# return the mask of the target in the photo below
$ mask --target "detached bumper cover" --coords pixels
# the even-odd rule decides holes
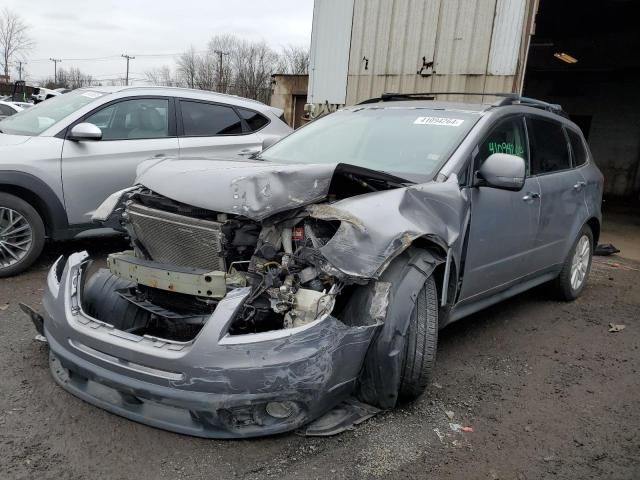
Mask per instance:
[[[248,294],[248,289],[238,289],[221,301],[211,317],[193,342],[179,343],[127,334],[88,316],[81,309],[81,278],[87,253],[72,254],[63,270],[54,264],[49,274],[43,302],[45,310],[44,331],[50,347],[50,365],[55,380],[68,391],[88,402],[138,422],[184,434],[214,438],[239,438],[274,434],[295,429],[317,418],[352,394],[368,348],[377,326],[348,327],[330,315],[306,327],[254,335],[227,336],[227,326]],[[277,418],[267,414],[266,404],[270,402],[285,402],[291,414],[285,418]]]

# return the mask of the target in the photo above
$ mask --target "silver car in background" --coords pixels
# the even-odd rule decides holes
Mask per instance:
[[[0,122],[0,277],[19,273],[32,264],[42,250],[46,238],[65,240],[96,226],[90,222],[94,211],[112,192],[132,185],[138,163],[148,159],[186,156],[220,156],[242,158],[261,152],[263,144],[270,144],[290,133],[291,129],[280,119],[283,111],[252,100],[210,92],[187,89],[159,87],[92,87],[60,95],[28,110],[12,116]]]

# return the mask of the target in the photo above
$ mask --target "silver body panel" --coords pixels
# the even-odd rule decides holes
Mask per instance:
[[[234,96],[188,89],[161,87],[94,87],[85,90],[100,93],[100,97],[74,112],[36,136],[11,135],[0,133],[0,171],[13,171],[30,175],[43,182],[51,188],[65,212],[69,226],[90,227],[93,212],[111,192],[130,186],[135,179],[137,166],[147,159],[196,154],[204,157],[225,155],[229,158],[242,159],[249,155],[245,150],[259,151],[264,138],[280,138],[289,134],[292,130],[279,119],[281,111],[256,101]],[[270,121],[267,125],[255,133],[191,138],[175,136],[160,138],[89,141],[73,141],[65,138],[65,132],[85,116],[98,110],[107,103],[123,100],[149,97],[173,99],[182,98],[250,109],[260,113]],[[30,110],[37,111],[37,105]]]

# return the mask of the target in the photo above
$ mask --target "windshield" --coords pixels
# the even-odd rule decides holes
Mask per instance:
[[[38,135],[61,120],[88,104],[105,95],[104,93],[84,90],[77,90],[66,94],[57,96],[16,114],[0,122],[0,130],[4,133],[20,135],[27,135],[31,136]]]
[[[479,113],[415,108],[368,108],[340,111],[313,122],[277,143],[260,155],[260,159],[281,163],[345,163],[385,172],[414,181],[423,181],[431,177],[448,158],[480,117]]]

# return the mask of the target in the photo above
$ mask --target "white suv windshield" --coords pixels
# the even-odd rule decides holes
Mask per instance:
[[[21,112],[0,122],[0,131],[9,134],[34,136],[38,135],[58,122],[88,104],[105,95],[104,93],[84,90],[78,90],[62,95],[56,96],[41,103],[34,107]]]
[[[260,159],[281,163],[345,163],[385,172],[411,180],[421,180],[430,177],[446,161],[480,117],[477,113],[419,108],[389,108],[368,108],[340,111],[317,120],[277,143],[260,155]]]

